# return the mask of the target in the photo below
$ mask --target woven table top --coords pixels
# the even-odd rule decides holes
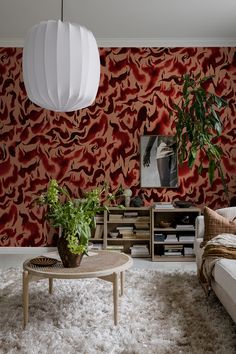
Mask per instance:
[[[89,256],[84,256],[81,263],[79,267],[73,268],[65,268],[59,260],[53,265],[47,266],[35,265],[31,263],[31,259],[26,260],[23,265],[23,269],[33,275],[41,277],[45,277],[62,278],[66,279],[96,277],[109,275],[113,273],[118,273],[130,268],[132,266],[133,262],[132,258],[126,254],[118,252],[112,251],[98,251],[94,252],[89,252]],[[50,253],[47,254],[50,256]]]

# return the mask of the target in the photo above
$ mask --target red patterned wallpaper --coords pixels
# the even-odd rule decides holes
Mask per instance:
[[[140,189],[140,135],[145,134],[173,134],[173,122],[169,117],[171,102],[178,100],[178,84],[168,79],[172,74],[181,75],[188,72],[216,75],[212,89],[229,101],[229,106],[224,110],[222,117],[225,127],[223,135],[219,140],[225,152],[223,165],[231,197],[236,196],[236,149],[235,145],[236,129],[235,97],[236,87],[236,67],[235,48],[112,48],[100,49],[101,61],[101,80],[96,102],[90,107],[77,112],[60,114],[42,109],[31,103],[26,96],[21,71],[22,49],[17,48],[0,48],[0,109],[1,113],[0,132],[0,246],[48,246],[54,244],[53,232],[42,219],[43,211],[33,204],[34,199],[44,191],[50,178],[55,178],[63,185],[67,186],[74,196],[78,196],[79,190],[87,190],[106,181],[110,184],[113,191],[117,190],[120,185],[131,188],[134,195],[143,195],[147,205],[154,201],[169,201],[175,199],[183,199],[190,200],[201,207],[205,204],[213,208],[228,206],[220,179],[217,175],[214,184],[210,186],[207,175],[199,176],[196,169],[189,171],[186,165],[179,169],[180,183],[178,189]]]

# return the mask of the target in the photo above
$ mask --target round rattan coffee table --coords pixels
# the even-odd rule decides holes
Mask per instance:
[[[94,278],[98,278],[112,283],[113,287],[114,324],[117,325],[118,321],[118,309],[119,287],[119,278],[120,280],[120,295],[123,295],[124,289],[124,278],[125,270],[129,269],[132,266],[133,262],[132,258],[126,254],[112,251],[98,251],[94,252],[90,252],[89,256],[84,256],[80,266],[76,268],[64,268],[61,262],[57,261],[54,265],[48,266],[35,265],[31,262],[32,258],[25,261],[23,265],[23,309],[24,319],[23,323],[25,328],[28,322],[29,292],[29,282],[35,280],[45,278],[49,278],[49,293],[52,294],[53,279],[71,279]],[[52,257],[49,252],[46,256]]]

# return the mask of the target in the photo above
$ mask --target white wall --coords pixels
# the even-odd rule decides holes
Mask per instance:
[[[55,247],[1,247],[0,250],[0,268],[4,269],[10,267],[21,267],[24,261],[29,258],[35,257],[41,255],[43,255],[49,252],[54,252],[58,249]]]

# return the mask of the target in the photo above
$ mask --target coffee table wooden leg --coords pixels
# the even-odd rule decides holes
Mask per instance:
[[[52,294],[53,290],[53,278],[49,278],[49,294]]]
[[[28,271],[23,271],[23,327],[25,328],[28,322],[28,316],[29,298],[29,276]]]
[[[114,313],[114,324],[117,325],[118,321],[118,306],[119,290],[118,279],[118,275],[117,273],[113,273],[113,297]]]

